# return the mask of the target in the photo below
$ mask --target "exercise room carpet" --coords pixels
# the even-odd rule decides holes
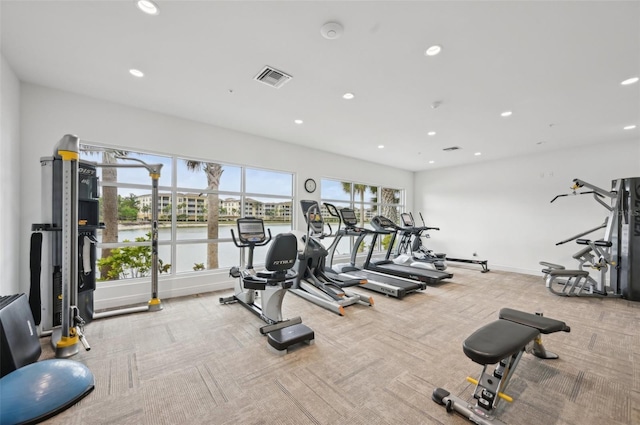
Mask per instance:
[[[432,390],[439,386],[466,399],[471,397],[472,385],[465,380],[466,376],[478,377],[482,368],[464,356],[461,342],[479,327],[497,319],[499,309],[506,307],[532,312],[541,311],[546,316],[567,322],[572,332],[544,335],[545,348],[560,355],[559,360],[541,360],[525,353],[506,392],[516,401],[502,404],[498,414],[502,421],[512,425],[534,424],[585,425],[640,424],[640,304],[618,299],[562,298],[547,292],[541,277],[496,271],[484,274],[470,267],[450,267],[454,279],[399,300],[359,288],[359,292],[375,297],[375,306],[348,306],[343,318],[290,293],[284,298],[285,317],[302,316],[303,322],[315,331],[315,345],[303,345],[282,357],[269,352],[266,338],[258,332],[263,322],[238,304],[219,305],[218,297],[231,295],[231,290],[163,301],[164,310],[99,320],[87,325],[85,332],[92,349],[72,357],[86,364],[95,375],[96,389],[76,406],[45,422],[49,424],[284,424],[296,425],[315,424],[365,425],[384,424],[464,424],[469,422],[431,401]],[[47,339],[42,359],[54,356]]]

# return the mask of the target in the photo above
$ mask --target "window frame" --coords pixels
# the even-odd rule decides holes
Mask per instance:
[[[374,215],[380,215],[385,207],[395,207],[399,213],[405,209],[406,199],[406,189],[402,188],[389,188],[381,185],[367,184],[362,182],[341,180],[323,176],[320,180],[320,200],[321,206],[325,203],[338,204],[342,205],[347,204],[359,214],[360,199],[356,199],[356,186],[364,186],[368,188],[376,187],[376,194],[369,197],[370,200],[374,199],[377,201],[367,201],[366,197],[362,204],[365,208],[365,219],[363,227],[367,227],[368,222]],[[350,188],[349,199],[323,198],[323,189],[327,181],[336,182],[340,184],[350,184]],[[387,190],[398,191],[398,203],[387,203],[383,202],[382,191]],[[349,245],[350,251],[349,256],[353,251],[354,247],[355,237],[351,235]],[[382,238],[377,238],[377,250],[381,250]],[[326,214],[324,207],[322,207],[323,215]],[[343,258],[347,255],[344,254],[339,256]],[[375,214],[373,212],[375,206]]]
[[[81,146],[80,155],[80,160],[99,164],[103,158],[91,158],[91,153],[97,153],[101,156],[103,150],[126,151],[130,155],[137,157],[148,155],[168,158],[171,165],[169,179],[171,185],[158,185],[158,194],[169,195],[171,202],[170,220],[171,228],[169,239],[158,239],[158,246],[169,246],[170,258],[165,263],[173,264],[168,272],[160,274],[160,277],[166,276],[173,277],[184,275],[188,273],[199,273],[206,272],[215,273],[228,268],[226,264],[214,269],[194,270],[178,270],[178,246],[215,243],[221,245],[233,242],[230,234],[223,235],[219,232],[217,238],[185,239],[178,239],[179,216],[177,200],[185,195],[197,193],[203,194],[214,193],[218,195],[218,202],[225,197],[237,199],[240,204],[239,218],[247,214],[246,205],[247,199],[256,199],[262,202],[269,199],[273,199],[275,204],[285,204],[290,202],[290,207],[284,207],[286,219],[281,222],[289,225],[289,230],[282,230],[277,233],[291,231],[295,225],[295,210],[296,198],[295,194],[296,174],[290,171],[273,169],[228,163],[207,159],[198,159],[177,154],[168,154],[139,150],[123,149],[116,147],[91,143]],[[189,160],[204,163],[213,163],[240,169],[240,180],[239,191],[225,190],[209,190],[177,185],[180,170],[178,166],[179,161]],[[270,172],[282,175],[289,180],[289,196],[282,194],[282,187],[279,187],[279,194],[254,192],[246,192],[247,170],[256,170],[261,173]],[[98,182],[100,200],[102,199],[104,187],[114,187],[118,192],[122,189],[144,191],[146,196],[152,189],[152,181],[150,177],[148,183],[117,182],[105,182],[101,177]],[[96,246],[97,250],[141,246],[150,246],[148,242],[100,242]],[[244,250],[238,248],[237,257],[239,266],[244,266],[246,262]],[[137,278],[126,277],[121,279],[99,280],[103,283],[132,280]],[[97,254],[94,266],[99,270],[97,263],[101,256]],[[205,195],[203,203],[207,204]],[[267,219],[265,215],[260,218]]]

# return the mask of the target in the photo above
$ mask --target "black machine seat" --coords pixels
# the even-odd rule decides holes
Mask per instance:
[[[561,321],[544,317],[540,315],[532,314],[508,308],[502,308],[499,313],[499,318],[531,327],[537,329],[540,333],[545,334],[553,333],[559,331],[570,332],[570,327]]]
[[[521,350],[531,341],[539,335],[538,329],[506,320],[497,320],[482,327],[477,330],[464,341],[463,348],[465,355],[475,362],[482,365],[493,364],[516,353]]]
[[[276,235],[265,258],[265,271],[256,272],[256,275],[243,275],[243,281],[244,287],[250,289],[263,290],[269,285],[276,285],[284,283],[285,288],[291,287],[293,283],[291,280],[297,276],[294,272],[290,270],[293,266],[297,257],[297,238],[291,233]]]
[[[277,275],[269,274],[268,277],[266,272],[259,272],[257,276],[248,275],[243,277],[243,284],[246,289],[265,290],[267,286],[271,286],[280,285],[285,288],[291,287],[296,274],[285,274]]]
[[[293,267],[298,254],[297,247],[297,237],[290,233],[276,235],[272,244],[265,258],[265,269],[272,272],[280,272],[288,270]]]

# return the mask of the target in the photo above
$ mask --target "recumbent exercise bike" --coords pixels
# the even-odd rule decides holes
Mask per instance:
[[[233,296],[219,299],[221,304],[226,304],[238,302],[268,324],[259,329],[263,335],[267,335],[270,348],[280,354],[286,354],[288,347],[304,342],[310,345],[314,343],[314,331],[302,323],[300,316],[287,320],[283,320],[281,308],[284,296],[298,274],[291,270],[297,258],[297,238],[290,233],[276,235],[265,258],[265,271],[255,271],[253,267],[253,256],[255,247],[267,245],[272,239],[270,228],[265,235],[264,223],[262,219],[251,217],[245,217],[237,219],[238,240],[231,229],[231,233],[234,244],[241,249],[250,248],[246,267],[243,271],[236,267],[231,268],[230,276],[237,278],[234,288],[235,292]],[[255,303],[258,293],[261,300],[259,304]]]

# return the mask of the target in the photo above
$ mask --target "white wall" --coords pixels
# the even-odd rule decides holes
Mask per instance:
[[[589,195],[565,197],[549,203],[556,194],[571,192],[572,180],[578,178],[607,190],[611,189],[611,179],[640,176],[640,139],[623,143],[609,143],[470,165],[415,173],[415,211],[422,211],[429,226],[439,226],[442,230],[430,232],[429,247],[440,252],[446,252],[449,256],[471,258],[475,252],[478,259],[486,259],[493,268],[540,275],[538,262],[542,260],[574,267],[576,263],[570,256],[581,248],[573,242],[556,247],[556,243],[602,223],[608,212]],[[588,236],[593,238],[604,235],[601,231]]]
[[[19,274],[20,260],[20,253],[18,249],[20,234],[19,230],[20,216],[20,179],[19,175],[20,135],[20,84],[15,74],[2,54],[0,54],[0,183],[0,268],[2,275],[0,282],[0,295],[14,294],[20,292],[28,292],[28,274]]]
[[[26,189],[21,199],[22,212],[20,229],[21,245],[20,250],[22,279],[28,267],[28,240],[31,222],[39,222],[40,194],[39,157],[53,154],[54,146],[64,134],[75,134],[82,139],[118,147],[171,154],[181,154],[203,159],[294,172],[297,177],[295,196],[299,199],[313,197],[304,191],[303,184],[306,178],[314,178],[319,183],[322,176],[407,189],[407,204],[412,205],[413,173],[310,149],[290,144],[165,115],[29,84],[22,84],[22,154],[20,158],[22,187]],[[225,270],[214,277],[203,273],[187,274],[180,278],[160,281],[160,297],[165,297],[228,287],[231,283]],[[107,299],[114,300],[122,294],[117,285],[110,284],[108,291],[103,284],[96,293],[96,306],[100,308],[113,305],[103,303]],[[148,300],[148,285],[139,287],[140,301]],[[304,220],[298,216],[298,227],[303,226]],[[131,301],[124,298],[118,305]],[[319,200],[319,190],[314,196]]]

